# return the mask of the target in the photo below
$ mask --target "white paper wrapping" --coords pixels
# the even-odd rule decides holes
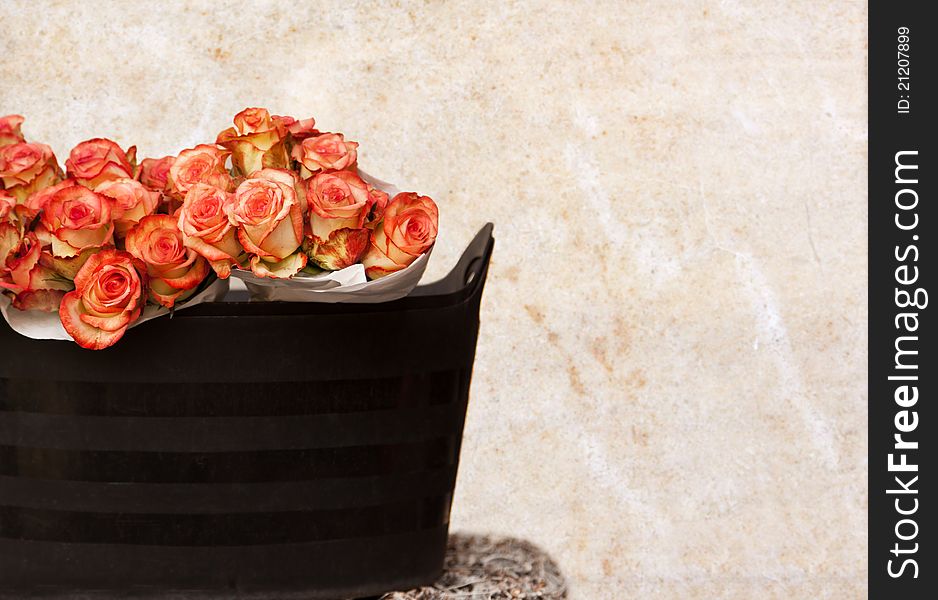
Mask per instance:
[[[7,322],[13,330],[22,335],[34,339],[72,340],[61,323],[58,312],[48,312],[32,310],[23,311],[12,307],[12,300],[5,295],[0,294],[0,311]],[[200,293],[190,298],[173,310],[177,312],[205,302],[219,301],[227,294],[229,286],[227,280],[216,280]],[[149,320],[170,314],[170,310],[164,307],[155,305],[146,305],[139,319],[129,327],[133,327]]]

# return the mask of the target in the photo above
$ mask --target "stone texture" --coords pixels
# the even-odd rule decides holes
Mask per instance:
[[[282,114],[308,115],[360,142],[361,165],[372,174],[437,198],[442,212],[441,238],[430,264],[429,277],[443,275],[479,226],[495,221],[497,246],[486,295],[470,411],[453,517],[454,527],[530,538],[556,558],[570,584],[570,598],[846,598],[866,595],[866,3],[792,2],[450,2],[388,3],[375,10],[367,2],[52,2],[1,0],[5,29],[0,39],[0,113],[24,113],[28,137],[50,143],[63,161],[71,145],[96,135],[139,146],[141,156],[161,156],[213,138],[243,106],[262,105]]]

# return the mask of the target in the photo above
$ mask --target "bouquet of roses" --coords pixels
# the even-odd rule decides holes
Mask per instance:
[[[358,144],[338,133],[318,132],[313,120],[271,115],[263,108],[248,108],[234,116],[234,126],[219,133],[214,144],[201,144],[172,156],[136,160],[135,146],[125,150],[109,139],[97,138],[80,143],[70,152],[63,171],[49,145],[26,141],[21,130],[23,116],[0,117],[0,289],[19,310],[57,311],[67,333],[82,347],[100,349],[112,346],[137,319],[148,302],[172,310],[217,278],[225,279],[235,270],[250,271],[256,277],[284,279],[342,269],[361,262],[368,279],[376,279],[403,270],[431,248],[437,235],[438,209],[431,198],[407,192],[392,197],[364,180],[357,168]]]

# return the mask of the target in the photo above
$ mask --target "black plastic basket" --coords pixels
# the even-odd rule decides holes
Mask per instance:
[[[89,593],[159,597],[178,591],[216,597],[341,598],[365,596],[431,582],[441,573],[478,329],[479,305],[494,241],[491,223],[481,230],[450,274],[441,281],[416,288],[407,298],[383,304],[343,304],[226,302],[201,305],[133,328],[115,347],[94,353],[67,342],[31,340],[0,326],[0,595],[74,596]]]

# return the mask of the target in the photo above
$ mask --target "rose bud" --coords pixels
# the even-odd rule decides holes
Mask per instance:
[[[51,254],[57,257],[71,257],[79,255],[83,249],[100,247],[113,242],[114,225],[111,220],[111,203],[108,198],[89,189],[69,179],[69,184],[61,187],[46,200],[40,218],[40,230],[36,231],[44,245],[51,244]]]
[[[232,154],[232,164],[236,172],[244,176],[265,168],[284,168],[288,166],[289,158],[284,143],[288,132],[282,119],[271,117],[265,108],[248,108],[234,117],[235,127],[224,130],[217,137],[216,143],[230,150]]]
[[[358,142],[346,141],[341,133],[328,133],[307,138],[292,149],[292,157],[302,165],[301,174],[304,178],[308,178],[314,173],[324,170],[340,170],[353,168],[357,159]]]
[[[123,178],[133,178],[136,148],[132,147],[125,153],[117,143],[103,138],[95,138],[78,144],[71,152],[65,164],[68,176],[77,179],[79,183],[93,189],[103,182]]]
[[[128,326],[138,319],[144,302],[143,291],[146,278],[140,276],[134,257],[129,253],[113,249],[108,249],[91,256],[74,278],[75,290],[64,295],[59,311],[61,321],[65,329],[80,346],[91,349],[103,349],[116,343],[124,334]],[[141,271],[145,267],[138,265]]]
[[[24,203],[30,195],[54,184],[61,180],[62,174],[52,150],[47,144],[21,142],[3,146],[0,150],[0,179],[7,190],[17,198],[18,202]]]
[[[436,238],[438,227],[438,209],[433,200],[428,197],[409,192],[396,195],[387,206],[383,220],[372,232],[371,241],[362,261],[369,279],[376,279],[404,269],[432,246]]]
[[[185,246],[194,250],[209,261],[210,265],[221,279],[229,278],[232,265],[240,266],[244,259],[244,251],[237,238],[237,231],[230,221],[228,215],[231,206],[234,202],[234,195],[216,187],[205,184],[195,184],[188,192],[178,215],[178,228],[182,233]]]
[[[25,139],[21,131],[21,126],[24,121],[24,117],[15,114],[0,117],[0,147],[25,141]]]
[[[124,178],[105,182],[97,186],[94,191],[111,199],[111,216],[115,225],[115,234],[122,239],[127,232],[144,217],[152,214],[156,211],[161,196],[160,192],[148,189],[141,183],[133,179]]]
[[[21,310],[30,309],[48,311],[57,310],[60,301],[65,292],[73,288],[73,283],[40,262],[41,252],[41,244],[34,233],[28,232],[20,238],[14,247],[9,247],[8,224],[0,224],[0,257],[3,267],[0,271],[0,287],[13,291],[16,295],[12,305]]]
[[[170,193],[178,199],[183,199],[191,188],[197,184],[206,184],[227,191],[231,183],[231,178],[225,165],[230,152],[213,145],[201,144],[191,149],[183,150],[176,158],[169,169],[168,186]]]
[[[164,192],[168,192],[168,178],[170,168],[175,160],[174,156],[167,156],[158,159],[152,158],[145,158],[139,164],[134,177],[147,188],[155,191]]]
[[[206,259],[190,248],[185,246],[175,217],[168,215],[151,215],[145,217],[132,229],[128,232],[125,243],[126,250],[145,264],[148,277],[148,290],[150,298],[164,307],[171,308],[177,303],[191,296],[199,285],[211,271]]]
[[[245,250],[252,254],[252,269],[258,276],[277,277],[290,277],[306,265],[306,255],[296,252],[303,240],[305,196],[302,192],[302,185],[293,172],[281,169],[264,169],[254,173],[239,185],[235,193],[235,203],[229,209],[229,218],[238,228],[238,237]]]

